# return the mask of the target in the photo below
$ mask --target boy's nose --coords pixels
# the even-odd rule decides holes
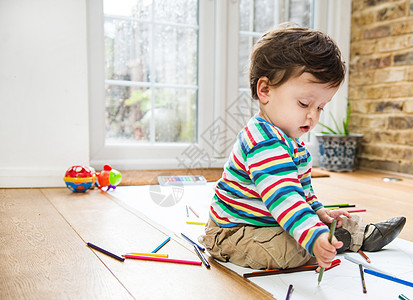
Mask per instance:
[[[307,119],[313,119],[315,115],[315,112],[313,110],[309,110],[311,111],[308,111],[307,115]]]

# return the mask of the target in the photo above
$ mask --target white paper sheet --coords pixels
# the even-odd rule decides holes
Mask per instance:
[[[320,287],[317,283],[318,274],[313,271],[250,278],[244,280],[250,280],[270,293],[277,299],[285,299],[289,285],[293,283],[294,291],[290,299],[376,299],[398,299],[398,295],[403,294],[413,300],[413,288],[368,274],[365,274],[367,293],[363,295],[360,273],[358,265],[344,258],[344,254],[336,255],[341,261],[340,265],[325,272]],[[214,192],[214,182],[198,186],[178,186],[174,187],[154,186],[122,186],[110,192],[119,202],[145,216],[170,231],[178,234],[183,233],[189,236],[192,240],[197,241],[197,237],[203,233],[204,225],[188,225],[186,221],[207,222],[209,205]],[[413,243],[402,239],[397,239],[380,251],[372,253],[366,252],[372,261],[371,265],[375,268],[404,280],[413,281]],[[249,268],[243,268],[231,263],[221,263],[226,267],[241,275],[255,271]],[[346,254],[361,262],[365,262],[363,257],[357,253],[346,252]],[[199,215],[199,219],[189,210],[187,218],[186,205],[190,205]]]

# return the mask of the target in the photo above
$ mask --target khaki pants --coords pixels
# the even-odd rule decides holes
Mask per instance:
[[[316,263],[316,259],[312,256],[290,235],[280,227],[259,227],[247,225],[240,225],[235,227],[227,228],[217,226],[210,218],[205,228],[205,234],[199,238],[199,242],[203,244],[214,259],[226,262],[228,261],[243,267],[250,267],[254,269],[292,268],[303,265]],[[361,247],[363,240],[364,232],[366,225],[359,216],[354,215],[351,219],[343,217],[343,223],[342,227],[350,232],[352,239],[350,246],[350,251],[357,251]]]

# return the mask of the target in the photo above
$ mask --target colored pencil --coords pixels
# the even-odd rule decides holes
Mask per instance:
[[[204,222],[198,222],[188,221],[185,223],[192,225],[206,225],[206,223]]]
[[[188,237],[185,234],[181,233],[182,237],[183,237],[189,242],[194,245],[196,245],[199,250],[203,251],[206,249],[193,241]]]
[[[87,246],[96,250],[109,256],[122,262],[126,259],[125,258],[118,256],[112,253],[97,246],[93,244],[88,242],[87,245]]]
[[[361,250],[358,250],[358,253],[364,258],[365,258],[368,263],[372,263],[371,262],[370,258]]]
[[[202,262],[198,261],[193,261],[177,259],[166,258],[158,257],[145,256],[135,255],[126,254],[125,257],[125,258],[134,259],[145,260],[154,261],[165,262],[176,263],[194,265],[202,265]]]
[[[199,216],[191,206],[190,205],[188,206],[189,208],[196,217],[199,218]]]
[[[325,267],[325,271],[329,270],[339,265],[340,265],[341,261],[340,259],[336,259],[334,260],[333,260],[330,266],[326,268]],[[316,270],[317,273],[319,273],[319,270]]]
[[[364,272],[368,274],[383,278],[388,280],[393,281],[397,283],[403,284],[408,286],[413,287],[413,283],[408,281],[397,278],[386,274],[375,271],[368,269],[364,269]]]
[[[188,218],[189,216],[188,205],[186,205],[186,214]]]
[[[334,234],[337,222],[337,220],[333,220],[333,222],[331,224],[330,231],[329,235],[328,240],[331,244],[332,241],[332,238]],[[319,285],[322,279],[325,268],[323,267],[321,267],[318,278],[318,285]]]
[[[348,213],[365,212],[366,212],[366,209],[358,209],[354,210],[347,210]]]
[[[325,271],[329,270],[339,265],[340,265],[341,261],[340,259],[335,259],[337,260],[333,260],[330,266],[325,268]]]
[[[294,291],[293,285],[291,284],[290,284],[287,292],[286,299],[287,300],[289,300],[293,291]]]
[[[362,264],[359,264],[360,273],[362,282],[363,292],[363,293],[367,293],[365,282],[363,268]]]
[[[406,295],[401,294],[397,297],[401,300],[408,300],[410,299],[405,296]]]
[[[313,265],[307,265],[294,268],[280,269],[272,269],[259,271],[255,271],[250,273],[244,273],[243,276],[244,278],[255,277],[280,274],[293,273],[298,272],[315,270],[320,266],[316,264]]]
[[[209,269],[210,268],[210,264],[209,263],[205,257],[202,253],[197,247],[198,246],[194,245],[194,249],[196,253],[203,263],[204,263],[205,267]]]
[[[161,248],[168,242],[169,242],[170,238],[169,236],[165,241],[160,244],[156,249],[151,252],[154,253],[155,253]]]
[[[132,253],[128,253],[126,254],[135,255],[144,256],[159,257],[168,258],[168,254],[164,254],[152,253],[142,253],[130,252]]]
[[[353,204],[352,205],[348,204],[334,204],[332,205],[324,205],[325,208],[336,207],[342,208],[345,207],[353,207],[357,206]]]

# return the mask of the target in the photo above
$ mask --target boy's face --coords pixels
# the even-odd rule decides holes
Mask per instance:
[[[332,98],[337,91],[339,87],[331,87],[327,84],[317,83],[315,77],[311,74],[305,72],[299,76],[291,78],[281,85],[276,87],[272,87],[268,85],[268,79],[264,77],[259,80],[257,86],[258,95],[260,100],[260,116],[269,122],[278,127],[291,138],[298,138],[312,129],[317,125],[322,110],[325,106]]]

